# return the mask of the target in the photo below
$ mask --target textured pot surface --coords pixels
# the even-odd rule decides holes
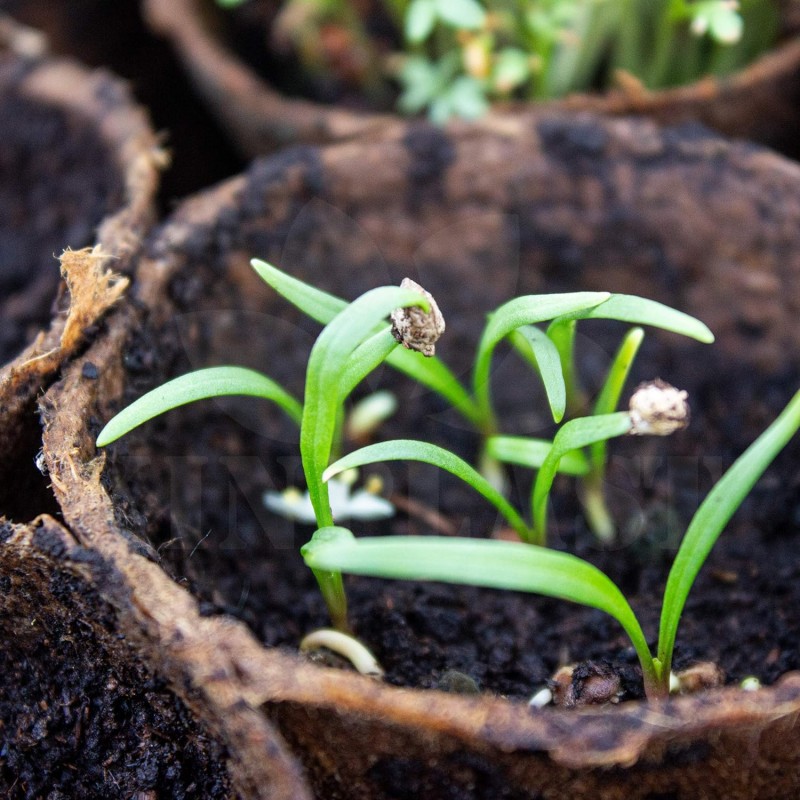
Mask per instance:
[[[130,270],[132,261],[155,217],[154,200],[158,182],[158,166],[164,160],[144,111],[135,105],[125,85],[108,73],[89,71],[71,60],[50,58],[38,33],[1,18],[0,23],[0,108],[0,169],[1,173],[0,276],[2,319],[0,326],[0,514],[22,521],[55,507],[47,504],[42,478],[32,465],[42,438],[35,420],[35,401],[59,370],[87,339],[86,335],[124,290],[126,279],[119,276]],[[60,276],[57,255],[70,248],[77,251],[63,255]],[[90,256],[76,252],[88,245],[96,247]]]

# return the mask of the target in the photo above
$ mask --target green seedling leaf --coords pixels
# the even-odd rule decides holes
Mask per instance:
[[[716,484],[697,510],[686,532],[669,574],[664,596],[659,633],[658,660],[662,676],[669,674],[676,635],[681,615],[689,592],[712,547],[731,518],[768,466],[800,428],[800,390],[794,396],[782,413],[734,463]]]
[[[398,109],[405,114],[415,114],[421,112],[436,96],[441,90],[441,77],[439,68],[427,58],[420,55],[409,55],[404,58],[397,76],[403,90],[398,100]]]
[[[574,355],[575,337],[577,324],[574,319],[567,319],[561,322],[553,322],[548,328],[547,333],[558,353],[565,385],[566,402],[566,408],[571,416],[577,415],[584,404],[577,373]]]
[[[505,48],[497,54],[492,75],[492,80],[495,90],[502,94],[507,94],[523,84],[529,77],[531,73],[531,54],[518,48]]]
[[[405,38],[412,44],[419,44],[429,36],[436,22],[437,12],[436,0],[412,0],[407,9],[405,19]]]
[[[301,457],[311,500],[320,526],[332,523],[327,487],[320,479],[330,457],[343,390],[347,391],[365,376],[370,369],[374,369],[376,352],[380,352],[380,346],[357,352],[355,368],[350,365],[351,358],[365,341],[375,336],[375,329],[379,322],[396,308],[416,305],[428,310],[427,300],[418,293],[398,287],[384,286],[367,292],[352,302],[323,329],[313,347],[308,362],[300,441]]]
[[[509,335],[509,339],[516,350],[533,368],[540,376],[544,385],[553,418],[556,423],[562,421],[566,408],[566,388],[559,353],[553,342],[544,332],[532,325],[527,325],[515,330]]]
[[[330,459],[338,425],[342,422],[342,400],[398,343],[389,340],[391,334],[387,326],[375,333],[381,320],[396,308],[417,305],[428,311],[428,301],[419,293],[397,287],[386,286],[371,290],[350,303],[325,326],[312,349],[306,371],[306,385],[300,439],[301,457],[310,499],[318,525],[323,526],[334,524],[328,485],[320,478]],[[340,572],[314,569],[314,574],[334,624],[338,629],[347,630],[347,602]]]
[[[707,326],[698,319],[653,300],[625,294],[612,294],[604,303],[567,314],[552,321],[546,333],[553,341],[560,353],[567,391],[567,409],[574,414],[582,405],[574,367],[575,361],[573,352],[574,346],[575,325],[578,320],[593,319],[606,319],[626,322],[637,325],[647,325],[680,334],[704,343],[714,342],[714,336]]]
[[[483,419],[493,418],[490,395],[490,378],[491,360],[496,346],[513,331],[524,326],[534,324],[572,313],[586,310],[607,301],[610,295],[604,292],[578,292],[562,294],[540,295],[530,295],[516,298],[504,304],[491,314],[478,345],[473,375],[473,387]]]
[[[532,517],[536,544],[546,543],[547,503],[552,485],[558,470],[559,463],[566,453],[589,446],[596,442],[627,434],[632,426],[630,415],[626,412],[618,412],[613,414],[578,418],[565,423],[556,434],[551,450],[540,468],[533,486],[531,497]]]
[[[174,379],[152,390],[134,402],[110,420],[100,433],[97,440],[97,447],[106,446],[145,422],[174,408],[199,400],[223,396],[241,395],[258,397],[275,402],[299,425],[302,415],[301,404],[272,379],[256,371],[236,366],[222,366],[202,369]]]
[[[464,75],[456,77],[442,99],[446,101],[449,108],[449,113],[446,117],[453,116],[468,120],[478,119],[487,113],[489,109],[489,105],[484,88],[480,81],[468,75]],[[443,123],[447,119],[440,119],[435,122]]]
[[[348,529],[332,527],[318,531],[301,552],[309,567],[391,579],[438,581],[533,593],[570,601],[601,610],[617,620],[629,636],[643,666],[646,684],[651,687],[656,683],[653,662],[644,634],[630,606],[616,585],[593,565],[572,555],[524,543],[442,537],[372,537],[356,539]]]
[[[466,419],[478,428],[484,423],[477,405],[449,368],[438,358],[420,358],[418,354],[401,348],[396,348],[387,359],[388,364],[444,398]],[[277,292],[304,313],[321,324],[326,325],[348,305],[346,301],[310,286],[304,282],[290,276],[264,261],[255,258],[250,262],[258,274]],[[385,327],[378,325],[375,329],[376,334]]]
[[[624,387],[644,336],[644,330],[638,327],[630,330],[623,340],[613,360],[601,390],[598,395],[593,411],[593,415],[603,415],[612,413],[616,410]],[[592,469],[601,475],[604,473],[607,453],[606,439],[591,445],[591,453]]]
[[[305,314],[319,323],[325,325],[332,321],[347,305],[346,301],[333,295],[316,288],[278,269],[272,265],[260,259],[252,259],[250,263],[258,275],[279,294]]]
[[[386,326],[383,330],[371,336],[360,344],[351,355],[342,371],[339,386],[340,393],[339,400],[340,404],[344,402],[350,394],[363,379],[377,368],[396,348],[397,342],[391,332],[390,326]]]
[[[497,489],[492,486],[480,473],[456,455],[445,449],[429,443],[415,440],[392,440],[371,445],[352,452],[337,461],[326,469],[323,474],[323,480],[327,480],[348,469],[386,461],[409,460],[427,463],[451,473],[469,485],[497,508],[524,541],[530,539],[530,530],[519,514]]]
[[[526,437],[510,436],[492,436],[486,440],[486,450],[488,455],[504,463],[513,464],[536,470],[540,469],[553,445],[553,441]],[[558,468],[559,473],[575,476],[585,476],[589,471],[589,463],[581,450],[575,450],[564,454],[559,463]]]
[[[680,334],[704,343],[711,343],[715,340],[713,334],[707,326],[698,319],[656,301],[631,295],[621,294],[612,294],[606,301],[598,305],[576,311],[554,321],[551,328],[571,320],[596,319],[605,319],[621,321],[637,325],[647,325]]]

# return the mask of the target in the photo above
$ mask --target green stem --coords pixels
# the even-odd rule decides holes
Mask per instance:
[[[604,487],[607,460],[608,440],[604,439],[590,444],[590,470],[582,482],[580,497],[590,529],[601,542],[608,543],[614,540],[616,534],[615,525],[606,503]],[[644,331],[636,326],[627,333],[613,360],[605,381],[593,408],[593,414],[597,416],[613,413],[616,409],[631,368],[644,336]]]
[[[531,513],[534,536],[531,541],[535,544],[545,545],[547,536],[547,507],[549,495],[561,460],[567,452],[588,446],[597,441],[627,434],[630,430],[631,424],[630,415],[625,411],[607,415],[578,418],[565,423],[555,436],[551,449],[537,474],[531,493]]]
[[[583,481],[580,488],[580,498],[588,524],[593,534],[600,542],[607,544],[615,540],[616,532],[616,527],[607,506],[602,477],[590,472]]]
[[[638,650],[637,651],[642,669],[645,694],[648,700],[666,700],[669,696],[669,670],[664,671],[663,666],[657,658],[653,658],[649,651],[646,655]]]
[[[605,381],[598,396],[593,409],[593,415],[599,415],[613,413],[617,408],[624,387],[644,336],[644,330],[637,327],[630,330],[625,337],[613,359]],[[592,473],[599,475],[601,479],[605,471],[607,456],[607,440],[593,444],[590,449]]]
[[[333,626],[339,630],[349,632],[348,615],[348,605],[341,572],[312,569],[313,573],[317,581],[332,622]]]

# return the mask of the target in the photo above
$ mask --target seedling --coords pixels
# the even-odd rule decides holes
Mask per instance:
[[[461,384],[450,369],[434,355],[435,343],[445,324],[433,298],[418,285],[406,279],[401,287],[378,287],[349,303],[306,284],[259,260],[252,264],[263,279],[293,304],[325,325],[310,352],[302,404],[268,376],[240,367],[213,367],[179,377],[145,395],[113,418],[98,436],[98,445],[103,447],[154,416],[195,400],[235,394],[263,397],[280,406],[300,427],[300,450],[308,495],[271,496],[268,503],[292,517],[313,520],[318,529],[334,527],[334,509],[341,509],[340,518],[365,510],[365,502],[378,499],[350,493],[350,483],[336,483],[337,497],[333,504],[328,480],[350,468],[380,460],[415,459],[430,462],[459,476],[496,507],[524,541],[544,543],[547,495],[557,471],[584,476],[602,472],[602,464],[581,454],[581,448],[630,431],[635,426],[629,413],[607,413],[569,421],[552,442],[497,436],[497,422],[489,388],[492,356],[500,342],[510,335],[544,380],[554,417],[562,419],[572,391],[562,375],[575,371],[570,360],[577,320],[604,317],[636,323],[648,323],[708,341],[712,336],[699,321],[652,301],[625,295],[594,292],[523,296],[505,304],[491,315],[478,345],[471,393]],[[532,520],[529,524],[489,480],[457,456],[433,444],[411,441],[377,443],[330,463],[339,453],[343,404],[358,384],[384,361],[442,396],[487,439],[487,452],[512,461],[526,459],[529,466],[541,468],[532,495]],[[340,573],[325,569],[314,570],[334,624],[346,629],[346,601]],[[602,409],[616,402],[630,359],[616,359],[602,396]],[[365,514],[377,516],[386,511],[373,501]],[[547,333],[531,326],[543,322],[551,323]]]
[[[647,697],[653,699],[667,697],[675,641],[682,612],[691,587],[714,544],[732,516],[768,466],[800,428],[800,390],[778,417],[727,471],[698,508],[687,530],[671,568],[664,593],[656,652],[653,656],[646,636],[631,607],[617,586],[595,566],[573,555],[523,543],[438,537],[368,537],[356,539],[349,530],[339,527],[321,528],[302,550],[309,567],[377,577],[408,580],[430,580],[542,594],[596,608],[614,617],[627,633],[640,660]]]
[[[417,306],[426,311],[430,310],[429,302],[422,294],[411,289],[387,286],[369,291],[336,313],[320,334],[311,351],[307,368],[303,406],[271,378],[239,367],[218,367],[202,370],[179,377],[153,390],[126,408],[110,421],[98,436],[98,446],[105,446],[136,427],[159,414],[195,400],[224,395],[241,395],[256,396],[276,402],[300,427],[300,450],[310,501],[318,528],[334,524],[328,485],[320,479],[333,451],[341,407],[354,388],[398,347],[391,326],[382,321],[395,309]],[[347,628],[347,606],[340,574],[325,570],[315,571],[315,575],[335,626],[343,629]]]

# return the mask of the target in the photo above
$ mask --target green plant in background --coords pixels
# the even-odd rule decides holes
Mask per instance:
[[[669,692],[670,671],[679,622],[692,585],[721,532],[769,464],[800,428],[800,391],[767,430],[741,455],[710,492],[695,514],[685,534],[669,574],[663,598],[656,654],[652,654],[642,627],[621,591],[607,576],[591,564],[575,556],[525,543],[440,537],[365,537],[356,539],[347,528],[329,527],[320,529],[301,551],[309,567],[393,579],[438,581],[541,594],[597,608],[616,619],[629,636],[641,664],[646,694],[652,699],[665,697]]]
[[[725,75],[745,65],[771,46],[778,34],[778,0],[385,0],[384,7],[403,43],[402,51],[386,59],[385,72],[397,80],[402,88],[398,104],[401,111],[412,114],[427,111],[432,120],[442,123],[451,117],[476,118],[485,113],[491,102],[513,98],[548,99],[612,86],[620,72],[632,77],[648,90],[685,84],[705,75]],[[341,26],[352,43],[368,48],[365,22],[347,0],[287,0],[279,17],[290,36],[311,54],[319,54],[322,20]],[[245,0],[218,0],[218,4],[232,8]],[[363,56],[362,61],[378,66],[380,58]],[[375,81],[375,74],[365,70],[363,80]]]

